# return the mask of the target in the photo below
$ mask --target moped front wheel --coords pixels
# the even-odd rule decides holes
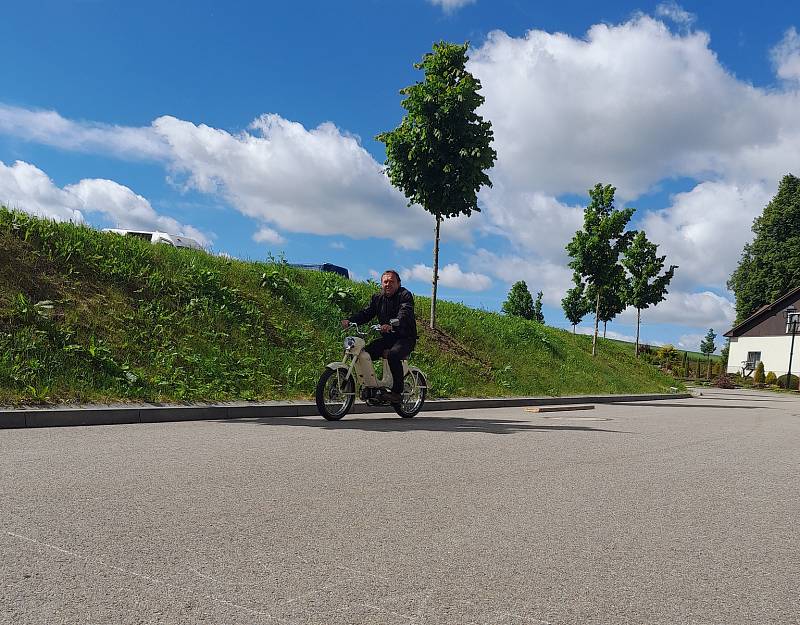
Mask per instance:
[[[355,384],[353,379],[346,368],[339,368],[335,370],[326,368],[317,384],[315,396],[316,403],[319,413],[327,420],[339,420],[349,412],[353,405],[355,398]]]
[[[423,406],[427,392],[427,381],[423,373],[418,370],[410,370],[404,377],[404,385],[401,402],[392,404],[393,408],[398,415],[404,418],[413,418],[418,414]]]

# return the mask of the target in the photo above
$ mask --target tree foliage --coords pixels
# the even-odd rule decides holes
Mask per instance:
[[[711,356],[716,348],[715,342],[716,334],[713,329],[709,329],[704,339],[701,341],[700,348],[701,353],[707,356],[708,360],[708,366],[707,377],[711,378]]]
[[[545,320],[542,308],[543,291],[538,291],[536,299],[533,305],[533,320],[543,324]]]
[[[574,287],[568,290],[565,296],[561,301],[563,310],[566,317],[573,326],[573,332],[575,332],[575,328],[590,310],[590,308],[585,297],[585,284],[579,280]]]
[[[493,135],[491,124],[475,112],[485,100],[479,92],[481,84],[466,68],[468,44],[458,45],[440,41],[413,67],[424,71],[424,80],[400,90],[405,97],[401,104],[407,112],[399,126],[393,130],[379,134],[376,138],[386,145],[386,170],[391,182],[404,193],[411,204],[418,203],[435,217],[434,260],[431,311],[431,327],[435,326],[436,297],[438,278],[438,259],[440,224],[443,219],[478,212],[477,193],[482,186],[492,186],[486,172],[496,161],[496,152],[491,146]]]
[[[604,323],[604,338],[605,336],[605,325],[612,320],[627,307],[627,282],[624,270],[620,265],[616,265],[614,269],[610,274],[609,282],[603,290],[599,302],[597,313],[600,322]],[[593,302],[597,301],[597,290],[593,285],[589,285],[586,290],[586,300],[590,310]]]
[[[663,300],[667,292],[667,288],[674,275],[677,265],[671,265],[667,271],[660,275],[666,256],[657,256],[658,246],[648,240],[644,232],[637,232],[632,239],[630,245],[625,251],[621,262],[629,274],[627,299],[629,304],[637,309],[636,348],[637,357],[639,350],[639,339],[641,311]]]
[[[728,281],[728,288],[734,292],[736,300],[737,323],[747,318],[762,306],[775,300],[787,291],[800,285],[800,179],[788,173],[781,181],[776,195],[765,208],[761,216],[755,219],[752,228],[754,235],[753,241],[745,245],[740,262]]]
[[[518,281],[512,285],[506,300],[502,305],[502,309],[505,314],[509,315],[522,317],[526,319],[534,319],[535,311],[533,299],[525,281]]]
[[[588,289],[593,288],[595,316],[595,326],[592,347],[592,355],[596,354],[596,344],[598,325],[600,318],[600,306],[607,290],[613,289],[621,269],[618,263],[620,254],[627,248],[634,233],[624,231],[634,212],[632,208],[617,210],[614,206],[615,186],[598,184],[594,188],[589,190],[590,202],[584,212],[584,222],[583,229],[577,232],[566,248],[571,260],[569,264],[575,274],[575,282],[586,281]]]

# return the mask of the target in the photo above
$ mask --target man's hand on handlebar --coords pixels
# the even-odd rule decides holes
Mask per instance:
[[[391,325],[387,324],[382,324],[380,327],[380,332],[386,334],[384,333],[389,333],[393,331],[393,329]]]
[[[350,321],[346,319],[344,319],[341,321],[341,325],[344,330],[350,326]]]

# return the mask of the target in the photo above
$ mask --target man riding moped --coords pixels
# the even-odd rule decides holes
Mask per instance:
[[[392,387],[390,392],[385,394],[382,399],[391,403],[401,401],[403,388],[403,370],[402,361],[408,358],[416,344],[417,334],[413,295],[401,285],[400,277],[397,271],[390,269],[381,274],[381,291],[371,297],[369,305],[361,311],[342,321],[342,327],[347,328],[351,323],[364,324],[377,316],[382,336],[368,345],[366,349],[373,361],[377,361],[388,349],[387,359],[392,376]],[[393,327],[390,322],[394,319],[399,320],[399,324]]]

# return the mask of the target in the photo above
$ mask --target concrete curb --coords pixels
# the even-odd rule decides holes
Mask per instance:
[[[311,402],[276,402],[209,405],[177,406],[140,405],[99,406],[42,408],[0,409],[0,428],[47,427],[149,423],[203,420],[219,420],[274,417],[301,417],[318,415],[315,404]],[[691,393],[669,394],[607,395],[567,397],[518,397],[477,399],[473,398],[430,400],[425,403],[424,412],[451,410],[599,403],[609,403],[683,399],[692,397]],[[351,414],[394,413],[390,407],[373,407],[357,402]]]

